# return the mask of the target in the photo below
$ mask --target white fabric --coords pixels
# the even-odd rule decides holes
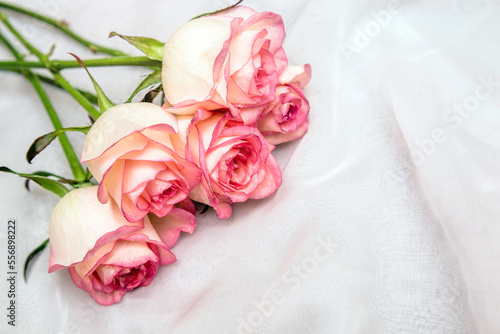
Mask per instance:
[[[66,270],[48,275],[48,249],[32,264],[27,284],[17,274],[16,331],[7,324],[7,278],[0,278],[0,332],[5,333],[371,333],[500,333],[500,290],[497,283],[500,272],[500,130],[499,3],[492,0],[393,1],[379,0],[248,0],[244,3],[260,11],[270,10],[282,14],[286,28],[285,48],[291,64],[311,63],[314,76],[305,93],[311,103],[310,130],[302,140],[280,146],[274,152],[283,171],[283,184],[273,197],[235,205],[231,220],[218,221],[213,211],[199,216],[195,234],[182,236],[173,250],[179,262],[161,268],[151,286],[128,293],[118,305],[101,307],[86,293],[73,285]],[[120,38],[107,39],[108,32],[149,36],[165,41],[176,28],[195,15],[225,6],[226,1],[110,1],[24,0],[23,5],[67,20],[73,29],[92,40],[138,54]],[[32,87],[21,76],[0,71],[0,163],[18,171],[46,170],[71,175],[58,145],[52,145],[28,166],[23,156],[33,139],[52,130],[50,123]],[[30,193],[25,191],[22,178],[0,173],[0,194],[2,271],[6,273],[7,219],[17,218],[17,272],[30,251],[47,237],[49,215],[58,198],[32,184]],[[44,51],[55,41],[54,57],[70,59],[69,51],[88,59],[92,55],[47,26],[13,15],[12,22]],[[125,101],[146,70],[132,68],[90,69],[114,102]],[[83,109],[61,90],[47,88],[65,126],[80,126],[88,122]],[[73,84],[91,90],[91,83],[80,68],[63,72]],[[71,133],[70,137],[80,151],[83,135]],[[11,59],[6,48],[0,47],[1,59]]]

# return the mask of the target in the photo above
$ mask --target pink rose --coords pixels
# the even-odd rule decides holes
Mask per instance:
[[[185,159],[175,150],[178,127],[176,117],[160,107],[149,103],[129,103],[116,106],[108,110],[97,120],[88,133],[85,139],[82,152],[82,162],[87,162],[88,167],[96,180],[100,182],[98,196],[99,200],[103,203],[107,202],[110,196],[118,203],[126,219],[130,222],[135,222],[143,218],[149,212],[161,217],[167,214],[175,204],[187,198],[189,191],[200,181],[201,171],[196,166]]]
[[[110,305],[120,301],[125,293],[141,286],[148,286],[156,274],[159,266],[177,261],[170,249],[175,243],[181,231],[192,233],[197,223],[193,214],[185,210],[174,208],[169,215],[157,219],[152,223],[147,216],[136,222],[130,223],[123,217],[117,204],[112,200],[102,205],[97,199],[97,186],[73,190],[63,197],[53,210],[50,220],[49,234],[50,240],[50,254],[49,273],[67,267],[75,285],[89,293],[92,298],[102,305]]]
[[[165,44],[163,55],[163,65],[162,80],[165,93],[174,113],[183,115],[194,114],[199,107],[206,110],[229,109],[234,117],[240,117],[246,125],[256,121],[269,101],[273,99],[278,78],[287,64],[287,58],[282,47],[285,32],[282,18],[277,14],[269,12],[258,13],[253,9],[242,6],[238,6],[233,9],[187,22],[176,31]]]
[[[281,183],[281,173],[278,163],[270,153],[274,146],[270,145],[256,128],[232,122],[230,113],[211,112],[200,109],[191,121],[187,129],[187,137],[186,154],[187,158],[195,163],[202,169],[203,173],[200,184],[190,192],[190,199],[210,205],[215,208],[217,215],[220,219],[229,218],[232,212],[231,204],[237,202],[243,202],[250,198],[256,200],[273,194]],[[184,123],[190,119],[180,119],[181,129]]]
[[[264,136],[271,144],[275,145],[300,138],[307,132],[309,123],[308,115],[309,111],[309,104],[302,91],[311,79],[311,68],[309,64],[302,66],[288,66],[279,78],[279,83],[276,88],[276,95],[273,101],[269,102],[266,109],[258,122],[258,128]]]

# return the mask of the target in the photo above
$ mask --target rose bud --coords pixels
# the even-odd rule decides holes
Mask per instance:
[[[252,124],[257,120],[268,102],[273,99],[278,78],[287,64],[287,58],[282,47],[285,32],[282,18],[277,14],[269,12],[258,13],[253,9],[242,6],[238,6],[214,15],[205,16],[188,22],[175,31],[165,45],[163,53],[163,65],[162,78],[163,88],[169,104],[174,106],[172,112],[183,115],[194,114],[199,107],[207,110],[228,109],[234,117],[238,117],[246,124]]]
[[[148,286],[155,276],[160,265],[164,265],[177,261],[169,249],[174,245],[181,231],[192,233],[196,225],[195,217],[190,212],[175,208],[172,218],[168,215],[155,221],[156,230],[147,216],[136,222],[130,223],[123,217],[117,204],[112,200],[102,205],[97,199],[97,186],[74,189],[63,197],[53,210],[50,220],[49,234],[50,242],[50,252],[49,273],[66,267],[75,285],[89,293],[92,298],[101,305],[110,305],[120,301],[125,293],[141,286]]]
[[[176,134],[178,130],[177,120],[174,116],[160,107],[150,103],[128,103],[113,107],[108,110],[97,120],[88,133],[84,141],[81,161],[87,163],[89,169],[96,180],[100,182],[98,196],[101,203],[106,203],[110,196],[118,203],[124,215],[129,222],[134,222],[143,218],[146,214],[151,213],[161,217],[167,214],[175,204],[187,198],[189,191],[200,181],[201,171],[194,164],[188,161],[175,150],[175,143],[178,139]]]
[[[280,77],[279,83],[276,88],[276,95],[273,101],[269,102],[266,109],[258,122],[258,128],[267,140],[274,145],[301,138],[307,132],[309,123],[308,115],[309,111],[309,104],[302,91],[305,86],[310,81],[311,75],[311,68],[309,64],[302,66],[288,66],[284,71]]]

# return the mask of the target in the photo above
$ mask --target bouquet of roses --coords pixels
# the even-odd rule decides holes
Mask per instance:
[[[127,291],[150,284],[159,267],[177,261],[171,250],[182,232],[193,233],[196,226],[195,203],[201,203],[214,208],[219,219],[231,217],[233,203],[266,197],[274,193],[281,183],[281,169],[272,154],[275,145],[300,138],[307,132],[309,105],[302,91],[312,77],[310,65],[290,66],[282,45],[285,35],[283,21],[278,14],[267,12],[259,13],[245,6],[232,6],[223,10],[203,15],[183,24],[165,43],[149,38],[118,35],[144,53],[146,57],[129,57],[118,51],[87,43],[96,51],[111,54],[110,58],[88,60],[60,61],[50,59],[35,48],[19,34],[4,15],[0,13],[4,25],[38,58],[39,62],[25,62],[23,57],[1,33],[0,39],[13,52],[16,62],[0,62],[0,69],[23,73],[35,87],[52,119],[56,130],[35,140],[27,155],[29,162],[56,138],[60,140],[73,172],[74,179],[68,179],[46,172],[22,174],[1,166],[2,171],[25,177],[62,197],[51,213],[49,230],[50,248],[49,273],[67,267],[74,284],[89,293],[99,304],[108,305],[118,302]],[[75,89],[60,75],[63,68],[79,66],[85,67],[108,65],[142,65],[153,69],[125,103],[114,106],[91,76],[97,95]],[[64,88],[89,112],[93,125],[75,128],[63,128],[41,85],[42,81]],[[59,22],[10,4],[0,2],[0,7],[30,15],[55,26],[75,39],[79,37]],[[78,131],[86,133],[80,160],[76,157],[66,136],[65,131]],[[47,67],[54,78],[41,76],[31,71],[32,67]],[[132,102],[135,94],[149,87],[153,87],[141,102]],[[161,91],[162,99],[158,105],[153,102]]]

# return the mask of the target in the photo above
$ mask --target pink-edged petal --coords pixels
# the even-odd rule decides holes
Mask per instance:
[[[264,136],[269,143],[273,145],[276,145],[294,140],[302,138],[306,134],[308,130],[309,120],[307,117],[306,120],[299,125],[297,127],[293,132],[283,133],[276,133],[264,134]]]
[[[225,41],[230,37],[231,32],[230,25],[233,18],[208,16],[201,19],[189,21],[176,30],[165,44],[163,55],[162,84],[168,101],[173,105],[188,100],[204,101],[208,98],[214,85],[212,72],[214,63],[222,48]]]
[[[156,254],[148,247],[147,243],[142,242],[138,242],[123,240],[118,240],[115,245],[113,250],[106,258],[101,265],[109,265],[132,268],[140,265],[149,261],[155,262],[159,261]]]
[[[276,66],[276,75],[278,76],[283,72],[286,67],[288,63],[288,59],[285,52],[283,48],[281,46],[274,54],[274,58]]]
[[[126,160],[123,177],[123,185],[122,192],[126,194],[133,191],[140,185],[151,180],[154,180],[157,174],[164,170],[165,170],[166,166],[164,162],[146,161]]]
[[[135,151],[128,151],[119,158],[122,160],[133,160],[157,162],[161,162],[174,160],[172,156],[170,151],[160,146],[154,142],[148,141],[147,145],[144,146],[143,149]]]
[[[103,293],[99,291],[94,290],[90,290],[92,291],[89,291],[90,296],[99,304],[103,306],[108,306],[112,305],[121,301],[122,297],[126,294],[127,290],[115,290],[110,293]]]
[[[196,127],[197,131],[190,130],[189,135],[190,136],[188,140],[189,142],[194,141],[198,141],[202,146],[207,148],[211,146],[212,141],[216,138],[218,134],[216,130],[218,124],[222,119],[225,115],[222,113],[217,113],[211,112],[201,109],[199,109],[195,115],[192,120],[191,127]],[[197,138],[199,134],[200,138]]]
[[[185,159],[179,159],[182,165],[182,170],[181,168],[179,172],[187,183],[188,187],[188,189],[191,189],[195,187],[200,181],[202,172],[198,166],[192,162]]]
[[[239,37],[240,32],[247,31],[260,31],[265,30],[267,33],[265,37],[271,41],[269,49],[273,54],[279,49],[281,48],[285,35],[285,30],[282,18],[281,16],[275,13],[269,12],[265,12],[261,13],[257,13],[249,17],[239,26],[235,36]]]
[[[191,190],[189,194],[189,198],[196,202],[205,204],[210,205],[211,205],[211,203],[208,197],[208,195],[207,191],[210,192],[210,190],[205,186],[206,182],[201,181],[196,187]]]
[[[282,73],[279,78],[279,83],[283,85],[286,84],[292,84],[296,85],[300,88],[304,88],[309,82],[311,78],[312,70],[310,64],[304,64],[306,65],[294,66],[287,66]]]
[[[69,267],[68,266],[68,271],[73,282],[76,286],[85,291],[88,292],[92,290],[92,285],[91,280],[87,277],[80,276],[77,272],[73,266]]]
[[[97,244],[100,244],[96,247],[94,247],[94,251],[92,252],[90,257],[87,256],[84,261],[73,264],[72,267],[75,269],[79,276],[83,277],[87,277],[91,274],[93,270],[99,266],[107,254],[108,254],[113,250],[116,240],[106,243],[104,241]]]
[[[124,152],[131,152],[140,151],[144,149],[148,143],[147,139],[137,133],[134,133],[127,137],[126,140],[121,140],[116,143],[104,152],[102,155],[95,159],[87,161],[87,165],[92,174],[96,180],[96,181],[101,182],[106,172],[117,160],[123,156]]]
[[[216,210],[216,214],[219,220],[220,219],[229,219],[232,213],[232,208],[230,204],[225,202],[222,202],[214,205],[214,209]]]
[[[280,168],[275,158],[270,154],[268,157],[266,166],[267,170],[266,177],[250,195],[249,197],[253,199],[260,199],[268,196],[275,192],[280,185],[282,181],[281,172]]]
[[[149,215],[150,220],[161,240],[168,248],[172,248],[177,241],[181,231],[192,234],[196,226],[196,219],[194,214],[182,209],[174,207],[167,215],[161,218],[153,215]]]
[[[261,116],[267,106],[263,105],[261,106],[260,106],[244,108],[239,109],[239,116],[244,124],[250,126],[254,126]]]
[[[141,135],[145,136],[150,142],[153,142],[163,147],[164,149],[171,150],[173,146],[171,139],[171,136],[179,132],[178,125],[176,122],[176,128],[171,127],[167,130],[164,126],[158,125],[160,126],[153,126],[145,129],[141,131]]]
[[[177,123],[175,117],[171,113],[167,112],[160,107],[150,103],[128,103],[118,105],[111,108],[101,115],[91,128],[86,137],[83,145],[81,161],[87,161],[92,160],[100,156],[107,150],[123,138],[129,135],[155,125],[164,124],[173,127],[177,132]]]
[[[200,101],[189,99],[190,100],[185,100],[179,103],[172,107],[164,108],[168,111],[176,115],[187,115],[191,116],[195,114],[197,110],[201,109],[208,110],[215,110],[225,108],[227,108],[227,103],[223,100],[216,102],[212,100],[208,100]]]
[[[102,264],[95,269],[94,276],[96,273],[99,277],[102,284],[103,286],[108,285],[112,283],[117,273],[119,273],[122,268],[117,266],[111,265]],[[105,289],[101,288],[100,287],[99,291],[103,291]]]
[[[193,202],[188,198],[186,198],[186,199],[176,204],[175,207],[189,212],[195,216],[196,208]]]
[[[109,195],[118,203],[121,205],[122,199],[122,190],[123,180],[125,165],[125,161],[119,159],[103,176],[103,181],[99,184],[98,197],[99,201],[104,204],[108,202]]]
[[[123,196],[122,198],[121,207],[122,213],[126,220],[130,222],[135,222],[141,220],[148,212],[145,210],[140,210],[136,205],[131,199],[131,198],[127,196]]]
[[[246,77],[249,79],[253,78],[254,74],[254,69],[252,60],[252,56],[254,55],[254,45],[258,39],[262,39],[268,33],[265,31],[252,31],[250,30],[241,32],[239,36],[231,41],[231,44],[229,50],[231,54],[230,63],[229,61],[230,70],[229,74],[232,76],[239,70],[238,78],[242,80]],[[249,89],[248,84],[242,87],[242,89],[247,90]],[[257,52],[260,50],[255,50]]]
[[[110,201],[106,204],[101,204],[97,199],[97,186],[74,189],[63,197],[54,208],[50,219],[49,234],[51,242],[51,254],[49,268],[49,272],[57,270],[88,259],[100,248],[104,245],[142,228],[144,222],[129,223],[122,215],[118,207],[114,201]]]

